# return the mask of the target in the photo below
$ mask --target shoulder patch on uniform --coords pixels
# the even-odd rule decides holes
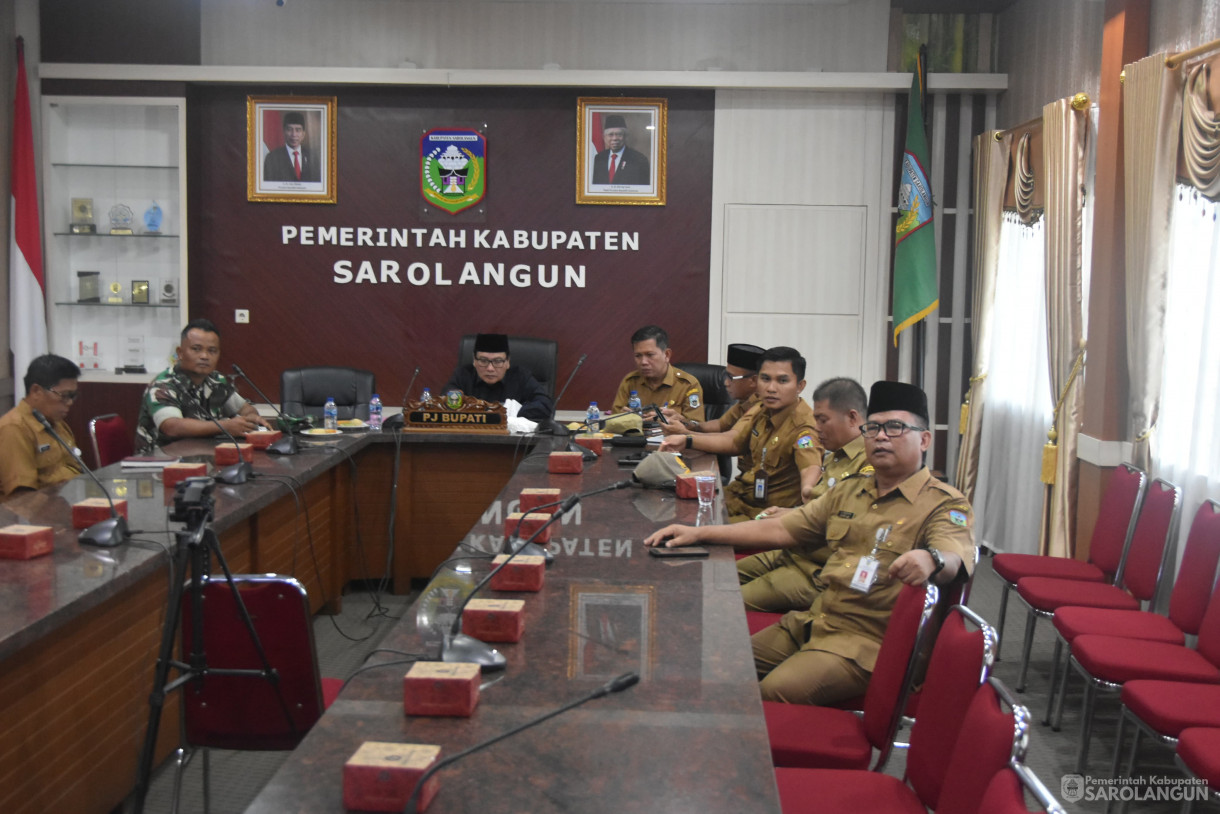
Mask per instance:
[[[804,449],[813,448],[815,445],[812,436],[808,434],[799,437],[795,445],[799,448]]]
[[[952,523],[961,526],[965,526],[967,523],[967,516],[965,512],[956,509],[949,511],[949,517]]]
[[[688,395],[688,404],[691,409],[696,409],[700,407],[700,402],[699,393],[693,392]]]

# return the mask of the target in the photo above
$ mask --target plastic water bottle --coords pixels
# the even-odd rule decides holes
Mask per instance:
[[[330,430],[338,430],[337,417],[338,412],[334,397],[329,397],[325,403],[323,412],[324,418],[324,428]]]
[[[600,420],[600,414],[597,402],[593,401],[589,405],[586,416],[587,422],[591,428]]]
[[[638,411],[642,408],[642,403],[638,395],[638,391],[632,390],[630,393],[628,404],[628,408],[633,411]]]
[[[381,431],[382,427],[382,403],[378,394],[373,394],[369,404],[369,419],[368,423],[371,430],[377,432]]]
[[[433,397],[432,396],[429,388],[425,387],[422,392],[421,399],[421,403],[425,405],[431,405],[433,401]]]

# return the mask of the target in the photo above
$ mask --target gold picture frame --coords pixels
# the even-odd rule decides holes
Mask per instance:
[[[569,586],[569,639],[568,678],[610,678],[632,669],[646,681],[655,671],[657,652],[656,621],[657,615],[655,585],[612,585],[598,584],[573,584]]]
[[[576,204],[624,205],[666,205],[667,99],[657,98],[580,97],[577,101]],[[613,131],[620,131],[624,144],[617,146],[610,141]],[[612,147],[617,155],[611,155]]]
[[[247,96],[247,195],[250,202],[313,203],[335,204],[337,200],[337,97],[274,96],[263,97]]]

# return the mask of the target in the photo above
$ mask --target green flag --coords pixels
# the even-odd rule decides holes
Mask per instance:
[[[899,333],[924,318],[939,306],[933,222],[932,197],[928,176],[928,151],[922,116],[924,88],[921,57],[914,75],[910,95],[906,140],[899,186],[898,203],[899,217],[896,230],[893,270],[893,340],[896,347]]]

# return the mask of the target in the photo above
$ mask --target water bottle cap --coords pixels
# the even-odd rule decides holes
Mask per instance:
[[[375,392],[372,396],[372,399],[379,399],[379,395],[376,393]]]

